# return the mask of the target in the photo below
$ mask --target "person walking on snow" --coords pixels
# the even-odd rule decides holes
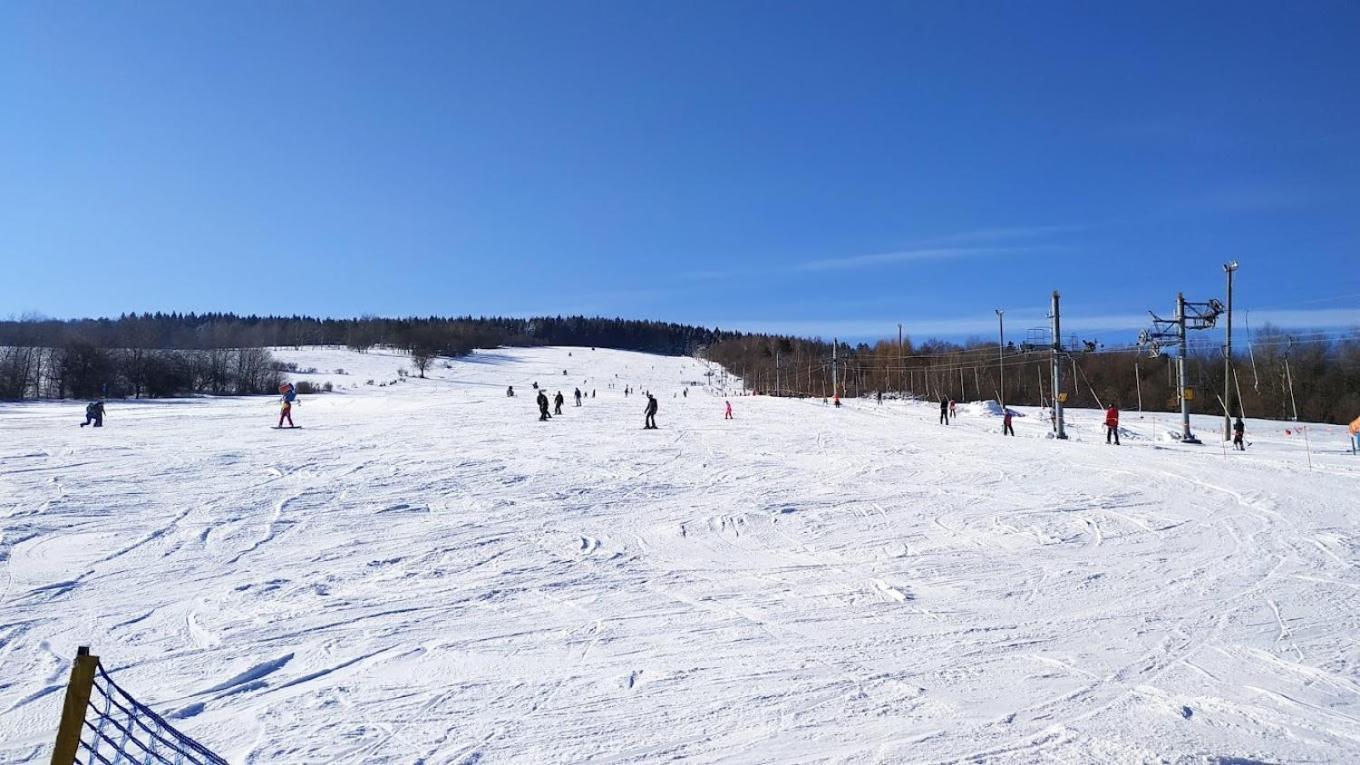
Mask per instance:
[[[948,406],[948,414],[950,420],[956,419],[957,415],[956,406],[956,402],[950,398]]]
[[[1233,425],[1233,445],[1236,450],[1245,451],[1244,433],[1245,427],[1242,418],[1238,416]]]
[[[104,413],[104,403],[100,401],[88,403],[85,411],[86,421],[80,424],[82,428],[93,423],[93,427],[102,427],[102,421]]]
[[[1113,440],[1114,445],[1120,445],[1119,434],[1119,409],[1113,404],[1105,411],[1105,425],[1107,429],[1107,445]]]
[[[1012,420],[1014,412],[1008,408],[1006,408],[1003,413],[1003,435],[1015,436],[1013,428]]]
[[[536,399],[540,413],[540,421],[546,421],[550,419],[549,408],[549,401],[544,391],[539,389]]]
[[[654,419],[658,409],[657,399],[648,392],[647,394],[648,402],[645,409],[645,422],[644,429],[658,429]]]
[[[554,415],[562,415],[562,408],[565,399],[560,390],[554,395]]]
[[[725,411],[724,420],[733,420],[733,413],[732,406],[729,399],[728,401],[725,401]]]
[[[945,398],[941,398],[940,403],[940,418],[939,420],[940,424],[949,425],[949,401]]]
[[[576,408],[581,406],[582,394],[579,388],[576,388],[574,392],[575,404]]]
[[[279,421],[277,427],[282,429],[285,419],[288,423],[288,427],[292,428],[296,427],[291,418],[291,409],[293,404],[296,400],[296,390],[292,383],[285,383],[280,386],[281,398],[281,411]]]

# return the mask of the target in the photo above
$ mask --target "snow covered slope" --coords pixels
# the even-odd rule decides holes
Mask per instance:
[[[816,401],[732,397],[736,419],[723,421],[721,395],[680,383],[705,380],[703,362],[602,350],[552,348],[488,351],[391,385],[408,358],[327,348],[278,352],[340,390],[301,398],[296,430],[271,430],[278,406],[262,398],[111,403],[103,430],[80,429],[81,403],[0,405],[0,762],[46,762],[70,658],[89,643],[122,684],[235,763],[694,762],[1339,762],[1360,760],[1360,508],[1360,459],[1344,453],[1342,428],[1314,427],[1306,444],[1282,424],[1248,421],[1251,451],[1234,455],[1212,438],[1218,419],[1199,421],[1204,447],[1154,439],[1177,420],[1127,415],[1123,448],[1104,446],[1099,412],[1072,412],[1072,442],[1053,442],[1035,411],[1015,420],[1019,438],[1001,438],[999,420],[983,406],[964,406],[957,425],[938,426],[932,404],[852,401],[839,411]],[[540,424],[529,387],[534,380],[569,397],[563,416]],[[624,384],[658,393],[660,431],[642,431],[643,398],[622,396]],[[576,409],[573,387],[598,392]]]

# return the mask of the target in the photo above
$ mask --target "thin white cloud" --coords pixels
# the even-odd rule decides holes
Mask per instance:
[[[717,322],[722,328],[751,332],[827,338],[895,338],[898,320],[886,318],[846,320],[766,320]],[[1360,327],[1360,308],[1339,309],[1251,311],[1252,326],[1257,327],[1267,323],[1290,329],[1326,329]],[[905,319],[901,323],[906,334],[919,340],[929,338],[994,337],[998,329],[995,314],[964,317]],[[1145,312],[1123,314],[1063,315],[1063,336],[1139,330],[1150,326],[1150,316]],[[1022,341],[1028,329],[1048,326],[1048,319],[1043,312],[1006,311],[1007,340]],[[1235,327],[1242,328],[1240,311],[1235,316]]]
[[[809,261],[793,266],[796,271],[822,271],[855,269],[899,263],[916,261],[957,259],[1002,254],[1012,254],[1038,250],[1040,248],[979,248],[954,247],[950,248],[925,248]]]

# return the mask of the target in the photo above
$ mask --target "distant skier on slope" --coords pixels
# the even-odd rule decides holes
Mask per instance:
[[[956,419],[957,416],[956,403],[953,399],[950,399],[948,403],[948,415],[950,420]]]
[[[655,420],[655,416],[658,410],[658,401],[649,393],[647,394],[648,402],[645,409],[645,422],[644,429],[658,429]]]
[[[582,404],[582,393],[580,389],[576,388],[574,392],[575,406],[579,408]]]
[[[560,390],[554,395],[554,415],[562,415],[562,408],[565,399]]]
[[[540,421],[546,421],[550,419],[549,408],[549,401],[544,390],[539,390],[536,399],[540,413]]]
[[[729,399],[728,401],[725,401],[725,413],[724,420],[730,420],[734,419],[732,406]]]
[[[1245,451],[1244,433],[1245,427],[1242,417],[1238,416],[1233,425],[1233,445],[1236,450]]]
[[[1105,420],[1107,445],[1113,440],[1114,445],[1120,445],[1119,434],[1119,409],[1113,404],[1105,411]]]
[[[91,424],[97,428],[102,427],[102,421],[104,414],[104,403],[101,401],[96,401],[88,404],[85,411],[85,422],[81,423],[82,428]]]
[[[279,389],[281,394],[281,409],[280,416],[277,428],[283,428],[285,419],[288,423],[288,427],[292,428],[296,427],[291,417],[292,404],[296,401],[296,387],[291,383],[283,383]]]
[[[1005,408],[1003,414],[1003,435],[1015,436],[1013,428],[1012,420],[1014,412],[1008,408]]]
[[[507,387],[507,397],[514,397],[514,389],[512,385]]]
[[[940,424],[949,425],[949,399],[942,397],[940,401],[940,416],[939,420]]]

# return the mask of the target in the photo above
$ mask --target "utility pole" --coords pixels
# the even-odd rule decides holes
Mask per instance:
[[[1004,347],[1004,310],[1000,309],[994,309],[998,318],[999,328],[998,360],[1000,372],[1000,379],[999,402],[1004,413],[1005,407]]]
[[[1062,403],[1059,399],[1059,392],[1061,388],[1061,363],[1062,347],[1060,327],[1060,293],[1054,289],[1051,300],[1052,340],[1051,366],[1052,382],[1052,406],[1054,417],[1054,429],[1055,437],[1059,439],[1066,439]]]
[[[903,368],[904,364],[903,343],[903,328],[901,323],[897,323],[898,333],[898,366],[899,388],[899,399],[905,392],[903,385]]]
[[[839,384],[837,376],[837,357],[838,339],[834,338],[833,339],[832,380],[833,394],[833,398],[837,397],[838,393],[837,385]]]
[[[1230,441],[1232,437],[1231,413],[1232,409],[1232,382],[1233,378],[1232,367],[1232,316],[1234,275],[1239,265],[1235,260],[1223,265],[1227,281],[1227,297],[1226,314],[1227,318],[1224,357],[1224,441]]]
[[[1182,442],[1196,444],[1202,443],[1193,434],[1190,427],[1188,388],[1186,365],[1188,353],[1187,331],[1191,329],[1202,330],[1214,327],[1218,316],[1224,312],[1224,305],[1215,298],[1203,303],[1192,303],[1185,300],[1183,293],[1178,293],[1175,318],[1171,320],[1162,319],[1153,314],[1153,330],[1140,332],[1139,345],[1151,345],[1155,354],[1163,341],[1173,340],[1178,348],[1176,363],[1178,394],[1182,419]]]
[[[780,373],[780,364],[781,356],[780,351],[777,347],[776,352],[776,363],[775,386],[775,395],[779,397],[781,388]]]

